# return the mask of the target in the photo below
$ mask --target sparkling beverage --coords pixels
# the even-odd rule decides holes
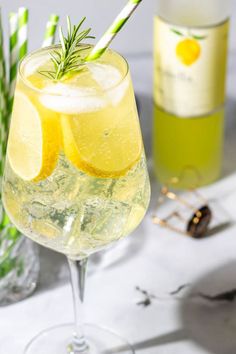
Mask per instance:
[[[49,56],[52,49],[46,49],[29,56],[22,64],[16,90],[3,185],[3,194],[4,206],[15,225],[25,234],[36,242],[65,254],[73,258],[80,258],[86,256],[127,235],[140,223],[146,211],[150,196],[150,188],[135,101],[130,77],[123,59],[114,52],[109,50],[96,62],[87,63],[79,72],[68,76],[59,82],[48,79],[43,73],[50,70],[52,66]],[[84,56],[88,51],[84,50]]]

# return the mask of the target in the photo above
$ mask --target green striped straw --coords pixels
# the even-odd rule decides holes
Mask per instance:
[[[0,92],[1,98],[4,93],[5,95],[5,102],[4,117],[5,125],[4,150],[2,151],[1,162],[2,169],[0,172],[1,179],[3,175],[3,169],[5,157],[6,143],[7,139],[7,135],[9,124],[10,115],[12,107],[17,72],[18,56],[17,37],[18,29],[18,15],[15,13],[10,13],[9,18],[10,37],[9,40],[10,54],[9,58],[10,72],[9,77],[10,81],[9,84],[9,95],[8,102],[6,98],[7,90],[5,85],[5,90],[1,85]],[[5,223],[7,216],[1,205],[0,206],[1,217],[0,224],[0,236],[2,231],[6,229]],[[6,81],[6,71],[4,74]],[[9,221],[9,226],[11,225]],[[2,114],[2,107],[1,112]]]
[[[8,101],[7,96],[8,89],[6,79],[6,72],[3,49],[3,33],[1,23],[1,12],[0,15],[0,184],[3,173],[3,167],[5,155],[8,126],[7,119],[10,119],[12,109],[17,73],[18,62],[27,54],[28,40],[28,9],[22,7],[18,9],[18,13],[11,13],[9,17],[10,37],[10,41],[9,45],[10,49],[9,62],[10,60],[9,89]],[[0,202],[0,235],[1,237],[1,232],[7,229],[11,237],[12,242],[5,252],[3,256],[7,258],[20,236],[19,231],[12,225]],[[51,15],[46,30],[44,40],[44,46],[46,46],[46,39],[47,41],[47,46],[53,44],[55,37],[55,32],[59,18],[55,15]]]
[[[8,116],[10,120],[10,118],[13,103],[15,86],[16,82],[17,70],[18,61],[19,57],[18,44],[18,14],[16,13],[10,13],[9,18],[9,24],[10,36],[9,40],[10,58],[10,71],[9,80],[10,78],[9,87],[9,91],[8,112]]]
[[[5,101],[7,98],[8,84],[7,80],[6,71],[6,65],[4,53],[4,39],[3,30],[1,14],[1,8],[0,11],[0,43],[2,52],[1,53],[1,58],[3,74],[3,81],[4,89]],[[4,108],[5,114],[7,114],[6,109],[6,103]]]
[[[88,61],[96,60],[97,59],[101,57],[102,55],[107,49],[112,41],[120,31],[131,16],[142,0],[130,0],[121,12],[114,21],[113,23],[105,33],[97,44],[93,49],[86,59]]]
[[[50,45],[54,44],[55,39],[55,35],[59,19],[59,16],[52,14],[50,17],[48,23],[47,21],[46,29],[44,37],[44,40],[42,46],[43,47],[52,46]]]
[[[6,71],[5,59],[4,54],[4,48],[3,31],[1,15],[1,8],[0,10],[0,189],[1,187],[1,178],[3,173],[5,154],[6,148],[7,126],[7,106],[6,102],[7,92]]]
[[[3,32],[2,34],[3,28],[2,30],[1,12],[0,14],[0,178],[1,178],[3,170],[4,158],[4,149],[5,135],[4,106],[5,99],[4,94],[3,82],[4,78],[3,62],[4,58],[3,47]]]
[[[22,7],[18,9],[18,14],[14,13],[10,13],[10,19],[9,17],[10,25],[10,85],[9,96],[8,113],[10,119],[13,104],[17,73],[17,69],[19,61],[27,54],[28,44],[28,9]]]
[[[19,61],[27,54],[28,40],[28,9],[22,7],[18,9],[18,13],[10,13],[9,17],[10,33],[10,64],[9,87],[9,91],[8,110],[7,114],[8,120],[8,128],[11,115],[13,104],[14,96],[17,74],[17,70]],[[8,224],[10,228],[11,222],[3,211],[3,220],[5,220],[5,224],[1,222],[1,228],[5,228]],[[17,235],[18,235],[18,231],[15,227],[11,227]]]
[[[19,56],[18,61],[22,59],[27,53],[28,49],[28,15],[29,13],[27,8],[21,7],[18,11],[18,44]]]

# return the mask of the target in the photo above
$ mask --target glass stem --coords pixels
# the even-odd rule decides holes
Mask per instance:
[[[73,340],[72,344],[68,348],[68,354],[89,354],[89,348],[84,335],[83,328],[83,307],[85,287],[86,273],[87,268],[88,258],[80,260],[73,260],[68,257],[68,261],[70,270],[72,289],[74,306],[75,324],[75,328],[73,336]]]

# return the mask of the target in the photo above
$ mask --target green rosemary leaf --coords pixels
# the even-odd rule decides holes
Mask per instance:
[[[45,71],[38,71],[38,73],[47,78],[49,78],[53,80],[55,75],[55,72]]]
[[[67,18],[67,25],[68,37],[71,37],[71,22],[69,16]]]
[[[59,32],[59,36],[60,40],[61,48],[60,50],[56,50],[50,54],[52,63],[53,63],[54,71],[49,70],[45,70],[39,71],[40,74],[50,79],[55,80],[60,80],[62,79],[69,74],[73,72],[80,71],[84,66],[84,60],[80,53],[83,51],[89,49],[89,46],[87,45],[80,46],[84,40],[90,39],[94,39],[95,37],[90,35],[91,28],[86,29],[81,31],[81,28],[85,21],[86,17],[82,18],[82,19],[77,26],[72,26],[71,22],[69,17],[67,17],[67,36],[64,36],[61,26]]]

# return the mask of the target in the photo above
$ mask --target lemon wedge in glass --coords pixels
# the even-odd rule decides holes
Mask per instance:
[[[23,180],[36,182],[46,178],[53,172],[58,158],[60,147],[60,127],[58,114],[51,111],[47,110],[20,90],[17,89],[14,100],[14,107],[11,122],[11,126],[8,144],[8,156],[10,164],[14,172]]]
[[[103,178],[115,178],[123,175],[140,159],[143,148],[141,136],[138,121],[135,114],[131,114],[124,118],[119,110],[114,114],[114,109],[110,111],[107,108],[98,112],[77,115],[62,115],[61,120],[64,152],[68,159],[78,168],[84,172],[93,176]]]

